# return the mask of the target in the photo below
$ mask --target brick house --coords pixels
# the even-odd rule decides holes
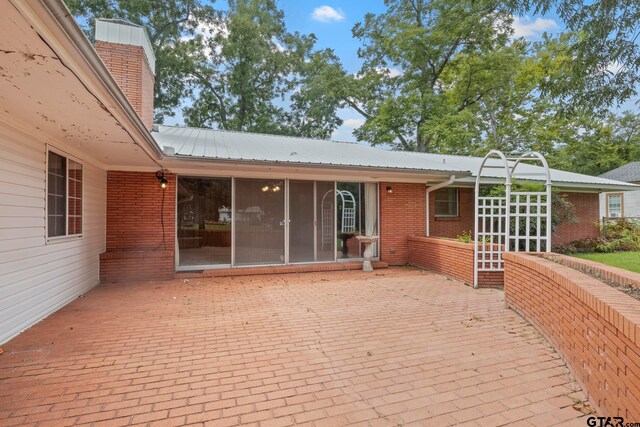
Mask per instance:
[[[61,2],[54,0],[28,1],[12,0],[0,6],[0,164],[0,344],[101,282],[172,279],[177,274],[224,271],[228,274],[269,271],[302,271],[353,267],[363,256],[357,235],[379,235],[374,258],[380,264],[404,265],[409,261],[409,236],[453,237],[473,229],[474,207],[473,186],[481,158],[386,151],[360,144],[199,129],[153,125],[154,53],[144,30],[125,22],[105,20],[97,22],[95,45],[91,45]],[[597,235],[598,192],[630,189],[628,184],[553,169],[552,181],[577,207],[579,222],[559,226],[553,240],[559,243]],[[445,181],[451,183],[434,192],[428,189]],[[495,183],[502,182],[496,171]]]

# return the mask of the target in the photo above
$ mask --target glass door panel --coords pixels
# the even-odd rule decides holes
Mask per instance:
[[[312,262],[316,260],[314,240],[315,233],[314,204],[314,189],[315,185],[314,181],[292,181],[289,182],[289,262],[293,263],[304,262]]]
[[[337,259],[362,258],[364,250],[364,244],[360,244],[356,237],[360,235],[377,235],[377,195],[378,187],[376,183],[338,182],[336,194],[336,212],[337,222],[336,227],[338,248],[337,249]],[[377,243],[373,248],[374,256],[377,256]]]
[[[231,179],[184,177],[178,177],[177,214],[177,231],[179,255],[179,266],[231,265]]]
[[[318,181],[316,184],[316,222],[317,226],[316,231],[317,261],[331,261],[335,260],[335,247],[336,243],[335,230],[335,183]]]
[[[235,179],[235,202],[234,206],[235,228],[235,265],[276,264],[284,263],[284,234],[285,214],[284,197],[285,189],[284,180],[240,179]]]

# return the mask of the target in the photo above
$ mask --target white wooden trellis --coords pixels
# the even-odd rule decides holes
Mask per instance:
[[[551,252],[551,181],[549,168],[545,158],[538,152],[528,152],[516,158],[508,158],[500,151],[492,150],[485,156],[477,174],[475,189],[474,254],[474,287],[478,288],[478,277],[481,272],[504,271],[503,252],[513,251],[538,252]],[[480,186],[488,183],[495,184],[495,174],[491,174],[490,182],[482,181],[488,178],[482,174],[488,169],[503,169],[505,192],[503,196],[480,196]],[[510,191],[515,178],[543,180],[545,184],[545,191]],[[542,165],[542,172],[539,168],[521,171],[523,165],[532,162]]]

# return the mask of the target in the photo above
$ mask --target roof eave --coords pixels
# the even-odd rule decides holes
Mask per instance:
[[[629,191],[640,190],[640,186],[626,183],[615,184],[593,183],[582,183],[563,181],[552,181],[552,186],[558,188],[565,190],[574,190],[583,192],[620,191]],[[483,183],[500,185],[504,183],[504,179],[492,177],[488,178],[483,178]],[[461,183],[466,183],[470,185],[475,185],[475,177],[466,177],[459,181]],[[529,180],[522,180],[520,181],[539,182],[543,181]]]
[[[265,166],[296,167],[322,169],[338,169],[355,171],[359,170],[366,171],[397,172],[398,173],[414,173],[426,175],[435,175],[448,177],[451,175],[458,177],[468,177],[472,175],[469,171],[444,169],[430,169],[400,168],[373,166],[332,164],[322,163],[294,162],[257,160],[214,158],[190,156],[173,155],[171,156],[165,155],[164,159],[167,164],[172,161],[192,163],[206,163],[213,164],[217,163]]]
[[[60,59],[101,103],[104,109],[108,111],[124,128],[131,136],[133,143],[137,145],[153,159],[159,160],[163,159],[163,153],[150,132],[145,126],[85,35],[76,22],[62,0],[44,0],[36,2],[16,0],[11,0],[12,4],[28,19],[40,36],[56,53]]]

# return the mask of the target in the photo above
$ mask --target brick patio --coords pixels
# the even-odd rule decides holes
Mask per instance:
[[[360,272],[333,272],[192,280],[100,286],[3,346],[5,352],[0,358],[0,425],[69,425],[73,424],[114,425],[181,425],[185,424],[232,425],[243,423],[261,425],[445,425],[462,423],[487,426],[516,422],[538,425],[567,424],[586,426],[586,420],[571,405],[584,397],[561,360],[544,339],[520,317],[504,307],[502,291],[490,289],[475,290],[439,275],[408,268],[393,268],[368,274]]]

